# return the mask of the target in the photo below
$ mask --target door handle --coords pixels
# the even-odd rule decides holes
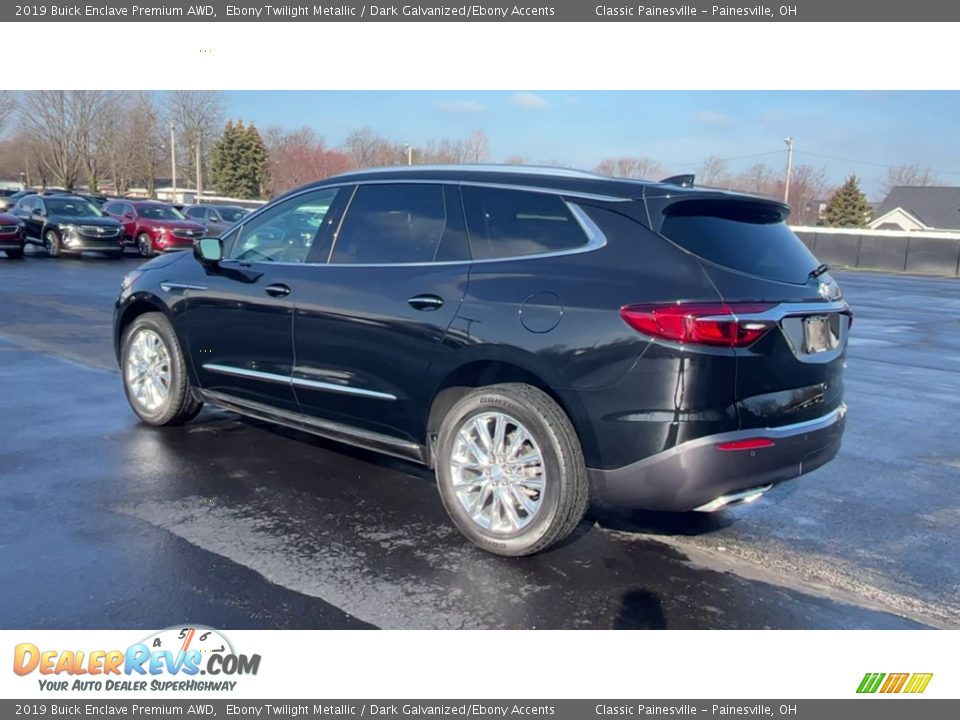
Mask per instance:
[[[444,302],[442,298],[436,295],[430,294],[425,294],[412,297],[408,299],[408,304],[415,309],[423,311],[433,311],[438,309],[442,306]]]
[[[265,292],[272,297],[284,297],[290,294],[291,290],[289,286],[281,283],[277,283],[266,286]]]

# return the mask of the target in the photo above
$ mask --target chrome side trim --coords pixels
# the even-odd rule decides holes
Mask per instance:
[[[397,397],[391,394],[359,388],[296,377],[241,368],[213,363],[208,363],[201,366],[206,370],[227,375],[283,384],[289,384],[295,386],[377,399],[396,401]]]
[[[205,291],[209,287],[187,283],[169,282],[161,282],[160,285],[161,289],[166,292],[170,292],[173,290],[194,290]]]
[[[294,386],[308,388],[377,399],[392,401],[398,400],[396,396],[392,394],[348,386],[307,379],[295,376],[290,379]]]
[[[278,424],[354,446],[426,465],[428,461],[427,449],[423,445],[391,436],[294,412],[287,411],[222,393],[206,390],[198,390],[198,394],[202,400],[249,417]]]

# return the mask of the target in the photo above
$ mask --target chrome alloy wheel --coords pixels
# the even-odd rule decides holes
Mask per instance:
[[[484,530],[503,535],[513,534],[523,529],[535,518],[541,507],[546,479],[542,453],[529,431],[515,418],[500,412],[489,412],[470,417],[460,427],[455,437],[450,463],[450,475],[456,496],[469,517]]]
[[[169,353],[161,337],[152,330],[144,328],[137,331],[131,340],[127,356],[125,371],[126,384],[134,401],[144,410],[151,413],[159,409],[169,398],[171,385],[171,363]]]

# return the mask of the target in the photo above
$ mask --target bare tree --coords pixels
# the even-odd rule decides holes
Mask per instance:
[[[0,136],[6,128],[7,123],[13,116],[17,108],[17,102],[15,94],[9,91],[0,91]]]
[[[73,190],[79,176],[82,160],[72,121],[74,100],[72,91],[30,91],[24,95],[22,120],[25,130],[34,138],[39,160],[45,172],[41,174],[45,182],[48,175],[54,183]]]
[[[706,158],[696,173],[697,184],[705,186],[718,187],[728,187],[732,179],[729,174],[728,166],[726,162],[720,158],[713,156]]]
[[[109,140],[111,127],[114,123],[121,108],[115,106],[115,94],[109,91],[94,90],[90,91],[72,91],[71,96],[71,123],[77,148],[90,192],[96,193],[104,162],[104,144]]]
[[[264,141],[268,148],[269,160],[270,192],[275,195],[309,182],[347,171],[353,167],[352,160],[346,153],[327,148],[323,138],[317,135],[311,128],[304,127],[297,130],[287,131],[280,128],[270,128],[264,134]]]
[[[356,167],[362,168],[387,166],[399,164],[404,154],[404,147],[378,135],[371,128],[365,127],[354,131],[349,134],[344,144],[344,150]]]
[[[474,130],[466,141],[464,148],[464,158],[461,162],[479,163],[488,162],[490,158],[490,149],[489,140],[486,134],[480,130]]]
[[[180,156],[178,166],[184,168],[188,182],[196,177],[196,160],[199,146],[201,157],[201,163],[204,164],[214,141],[220,134],[224,119],[224,107],[221,94],[216,91],[172,91],[167,95],[165,104],[169,120],[174,124]]]
[[[886,177],[881,184],[881,193],[885,198],[894,187],[901,186],[930,186],[937,185],[940,181],[936,173],[929,168],[921,167],[917,165],[903,165],[889,168]]]
[[[664,177],[667,173],[666,169],[658,162],[650,158],[621,156],[603,159],[595,168],[596,173],[613,177],[651,179],[658,179]]]

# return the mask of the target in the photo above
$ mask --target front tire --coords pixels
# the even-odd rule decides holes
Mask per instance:
[[[59,234],[54,229],[49,229],[44,232],[43,239],[43,244],[49,257],[54,258],[59,258],[62,254],[62,246]]]
[[[162,426],[183,424],[198,415],[203,404],[195,400],[191,392],[185,359],[175,331],[166,316],[156,311],[138,316],[124,332],[121,349],[121,368],[125,393],[132,409],[139,418],[148,424]]]
[[[138,234],[136,243],[138,251],[141,257],[148,258],[153,257],[155,253],[153,248],[152,241],[149,234],[145,232]]]
[[[560,406],[545,392],[526,384],[508,383],[479,388],[467,394],[450,409],[443,421],[437,441],[436,464],[437,483],[444,506],[457,528],[472,542],[486,551],[505,556],[525,556],[539,552],[565,539],[583,519],[588,503],[588,484],[581,447],[572,424]]]

